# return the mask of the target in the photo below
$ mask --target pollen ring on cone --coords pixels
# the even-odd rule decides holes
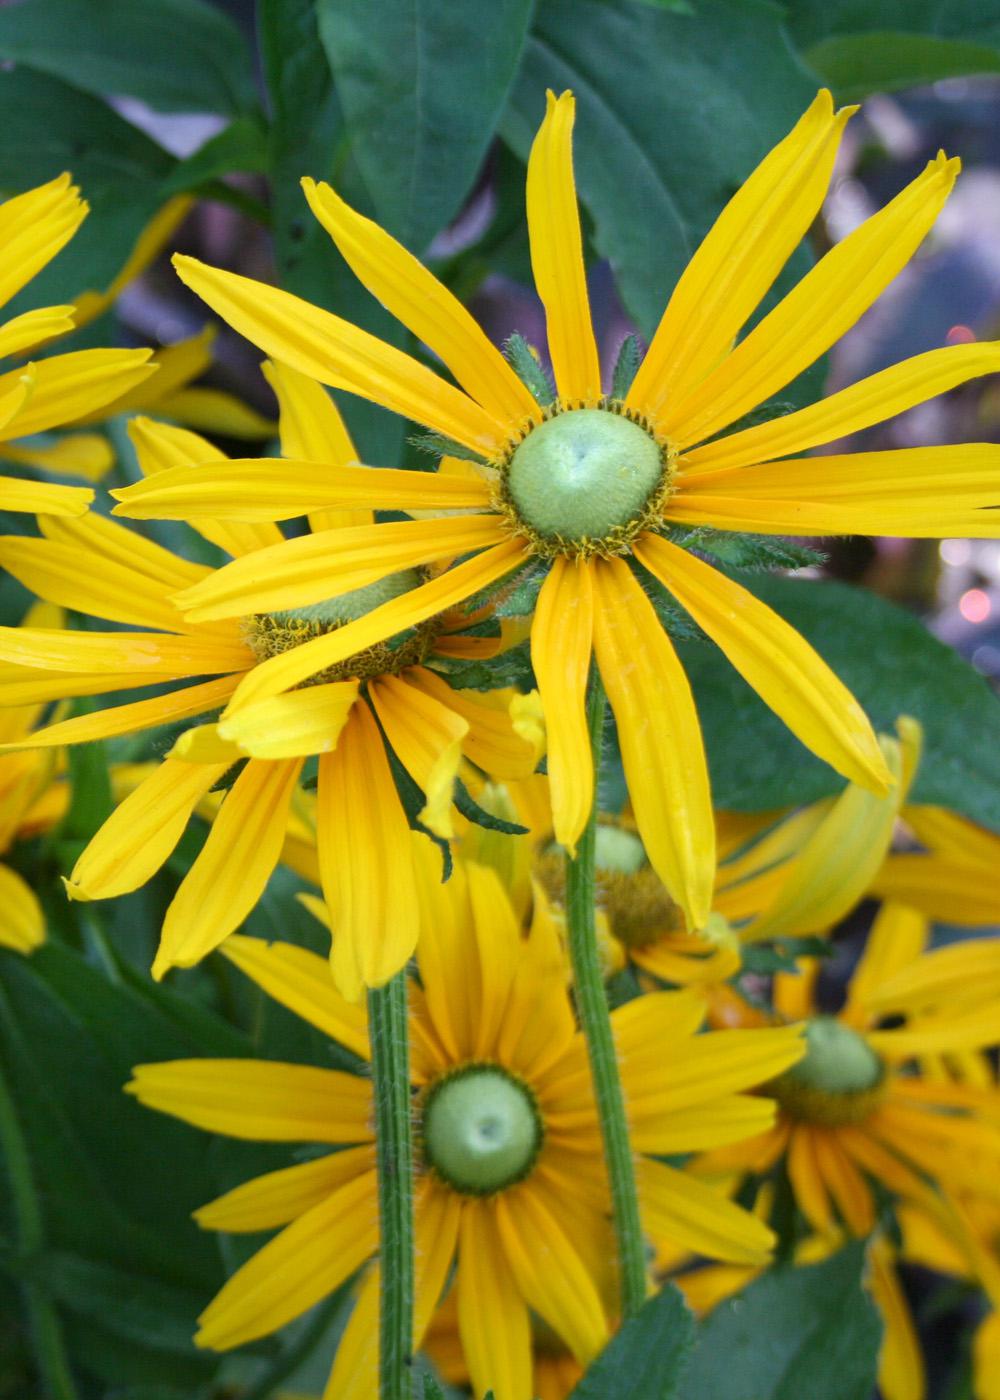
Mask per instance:
[[[515,532],[529,539],[533,553],[546,557],[612,557],[626,553],[636,536],[657,524],[671,488],[674,456],[672,449],[657,439],[646,419],[614,400],[607,400],[599,407],[558,404],[509,445],[495,465],[500,476],[496,504]]]
[[[428,1166],[446,1183],[460,1193],[478,1196],[492,1195],[525,1178],[533,1168],[544,1140],[544,1128],[533,1092],[525,1083],[499,1066],[487,1063],[466,1065],[432,1083],[425,1097],[421,1119],[422,1150]]]

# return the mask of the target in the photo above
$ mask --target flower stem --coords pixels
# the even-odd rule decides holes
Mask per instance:
[[[374,1092],[380,1235],[379,1400],[412,1400],[412,1354],[414,1273],[412,1191],[412,1137],[408,1034],[407,979],[404,969],[382,987],[368,990],[369,1029]]]
[[[597,806],[596,789],[599,776],[605,713],[605,695],[595,668],[591,676],[587,708],[595,775],[595,801],[589,820],[579,840],[575,859],[566,858],[566,906],[569,947],[577,1009],[587,1048],[610,1185],[614,1225],[619,1259],[622,1318],[627,1318],[639,1310],[646,1297],[645,1259],[632,1152],[608,1005],[597,946],[595,922],[595,851]]]

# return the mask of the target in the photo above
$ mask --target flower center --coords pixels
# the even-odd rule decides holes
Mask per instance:
[[[638,872],[646,863],[646,852],[640,837],[624,828],[599,822],[596,829],[595,850],[595,866],[600,871],[632,875]]]
[[[243,637],[260,662],[291,650],[320,635],[332,632],[420,585],[425,581],[417,569],[407,569],[362,587],[302,608],[253,615],[243,621]],[[370,679],[383,674],[393,674],[423,661],[435,636],[435,626],[432,622],[420,625],[320,671],[302,684],[311,685],[347,679]]]
[[[534,1096],[526,1085],[496,1065],[470,1065],[438,1080],[429,1090],[423,1109],[422,1132],[424,1151],[429,1164],[454,1190],[471,1195],[489,1195],[512,1185],[530,1173],[541,1147],[544,1131]]]
[[[769,1091],[793,1118],[829,1126],[843,1125],[863,1121],[880,1101],[884,1090],[885,1072],[883,1063],[861,1034],[831,1017],[821,1016],[809,1020],[806,1029],[807,1050],[804,1057],[769,1086]]]
[[[657,519],[669,479],[670,454],[641,420],[612,403],[600,408],[578,408],[558,411],[530,431],[508,453],[501,465],[501,505],[519,532],[528,536],[538,554],[583,556],[624,554],[633,538]]]

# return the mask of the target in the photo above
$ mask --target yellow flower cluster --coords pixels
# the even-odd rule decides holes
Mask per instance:
[[[128,427],[142,479],[114,493],[118,518],[185,521],[201,540],[190,556],[88,507],[93,491],[2,477],[2,508],[38,514],[39,535],[0,538],[0,565],[42,601],[0,640],[0,852],[55,825],[66,807],[65,747],[171,728],[159,759],[119,773],[119,802],[64,878],[72,900],[104,900],[136,890],[162,870],[194,818],[210,824],[166,911],[151,975],[193,966],[213,951],[356,1059],[356,1071],[261,1060],[187,1060],[138,1066],[128,1089],[143,1104],[217,1134],[324,1149],[230,1190],[197,1213],[205,1229],[278,1233],[235,1272],[199,1319],[198,1345],[226,1350],[273,1333],[356,1276],[356,1298],[325,1389],[328,1400],[368,1400],[377,1390],[380,1239],[369,1018],[363,995],[405,971],[411,1056],[416,1283],[413,1337],[452,1379],[502,1400],[563,1397],[620,1321],[606,1139],[567,949],[567,859],[594,839],[596,920],[651,1290],[671,1274],[705,1308],[769,1264],[782,1189],[799,1213],[802,1259],[875,1232],[869,1285],[887,1324],[880,1379],[887,1400],[920,1400],[921,1356],[894,1266],[898,1254],[977,1281],[1000,1310],[1000,1096],[988,1052],[1000,1042],[1000,940],[988,936],[930,948],[930,919],[975,927],[1000,921],[995,875],[1000,837],[908,797],[920,762],[921,727],[903,716],[894,735],[877,735],[858,703],[801,635],[750,592],[686,547],[692,527],[763,534],[1000,535],[1000,447],[990,444],[801,457],[1000,365],[1000,345],[936,349],[771,422],[741,421],[818,358],[873,302],[927,235],[959,169],[942,155],[745,330],[821,206],[847,118],[823,92],[726,206],[680,280],[633,381],[607,392],[591,322],[572,167],[573,96],[552,94],[528,166],[527,218],[554,379],[521,377],[449,291],[405,249],[325,186],[304,182],[311,209],[362,282],[442,363],[453,379],[283,291],[179,257],[180,277],[270,358],[263,369],[279,401],[280,457],[230,459],[191,428],[135,416]],[[848,780],[841,795],[792,812],[716,812],[692,692],[650,594],[665,588],[800,740]],[[141,404],[133,392],[154,368],[148,351],[93,350],[50,356],[0,376],[0,424],[5,442],[142,406],[197,416],[219,410],[182,389],[206,348],[159,359],[162,394]],[[67,243],[87,210],[67,177],[0,205],[4,302]],[[435,433],[442,461],[432,472],[363,465],[325,384],[369,398]],[[322,892],[305,897],[329,934],[330,956],[238,933],[282,861]],[[616,724],[629,805],[594,818],[596,777],[587,688],[606,692]],[[882,901],[840,1007],[827,1001],[824,939],[867,897]],[[39,902],[14,867],[0,866],[0,943],[27,954],[45,937]],[[19,354],[72,328],[73,307],[26,312],[0,329],[0,354]],[[459,688],[527,639],[536,687]],[[994,1312],[977,1340],[985,1375],[1000,1348]],[[51,448],[4,447],[12,461],[52,467]],[[115,700],[68,716],[62,702],[97,696]],[[902,1227],[897,1239],[883,1229],[886,1200]]]

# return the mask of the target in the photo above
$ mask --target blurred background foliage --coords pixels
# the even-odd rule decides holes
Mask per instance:
[[[304,204],[301,176],[325,179],[433,265],[498,340],[516,329],[543,345],[544,327],[530,284],[523,197],[526,154],[549,87],[578,94],[577,173],[600,344],[609,364],[629,329],[649,336],[684,263],[725,202],[765,151],[787,131],[821,83],[845,103],[870,99],[851,127],[825,218],[793,260],[776,291],[908,180],[941,144],[965,158],[967,172],[934,237],[842,347],[781,395],[791,405],[936,344],[997,335],[1000,297],[1000,75],[1000,0],[423,0],[18,0],[0,5],[0,190],[14,194],[70,170],[92,209],[81,231],[12,310],[110,291],[151,219],[180,220],[167,245],[278,284],[398,344],[403,333],[356,281]],[[251,1054],[331,1064],[332,1047],[239,981],[218,958],[159,987],[146,974],[161,914],[200,840],[189,832],[164,872],[140,893],[106,906],[67,905],[58,880],[110,807],[109,761],[141,761],[150,751],[128,743],[72,755],[67,813],[53,830],[19,846],[9,860],[39,888],[52,938],[30,961],[0,952],[0,1043],[7,1086],[0,1114],[19,1123],[24,1155],[0,1201],[0,1398],[40,1396],[32,1356],[42,1342],[73,1358],[61,1395],[86,1400],[216,1400],[320,1392],[344,1310],[342,1296],[274,1339],[225,1360],[192,1348],[192,1320],[239,1258],[259,1242],[200,1236],[190,1210],[287,1153],[217,1141],[141,1109],[119,1091],[133,1063],[182,1055]],[[919,716],[927,734],[916,799],[946,805],[1000,831],[1000,754],[995,676],[1000,675],[1000,545],[990,542],[847,541],[833,545],[822,585],[813,577],[751,579],[752,586],[811,639],[884,729],[903,711]],[[683,1393],[742,1400],[750,1376],[771,1395],[868,1400],[878,1336],[859,1286],[860,1256],[848,1251],[810,1286],[837,1322],[780,1358],[731,1311],[712,1320]],[[746,809],[778,807],[828,794],[839,782],[764,709],[715,649],[683,643],[703,719],[718,805]],[[201,331],[206,315],[160,256],[62,349],[104,344],[169,345]],[[1000,438],[1000,393],[977,383],[863,436],[865,447]],[[972,1317],[971,1293],[931,1291],[913,1284],[934,1349],[931,1380],[939,1400],[971,1397],[961,1320]],[[263,416],[223,448],[264,451],[274,407],[252,349],[222,328],[204,385],[234,393]],[[323,934],[294,898],[303,882],[281,871],[247,931],[322,947]],[[370,404],[342,403],[365,461],[416,465],[402,424]],[[748,1306],[774,1336],[793,1335],[809,1289],[780,1270]],[[663,1365],[643,1374],[636,1336],[607,1362],[622,1395],[648,1400],[674,1393]],[[106,426],[118,458],[110,482],[136,476],[122,419]],[[28,596],[9,579],[0,588],[2,621],[19,622]],[[194,550],[194,538],[181,526],[155,526],[164,542]],[[0,513],[5,532],[31,531],[30,522]],[[858,1358],[849,1376],[836,1358]]]

